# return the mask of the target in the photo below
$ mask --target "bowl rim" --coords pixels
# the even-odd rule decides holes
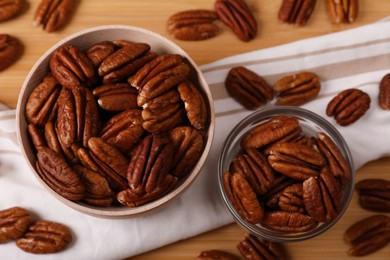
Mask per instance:
[[[354,189],[355,175],[355,170],[352,155],[348,146],[345,140],[339,131],[329,122],[321,116],[307,109],[301,107],[283,106],[274,106],[264,107],[250,114],[244,118],[237,124],[233,128],[229,133],[220,151],[217,170],[219,194],[228,210],[238,224],[243,228],[252,234],[259,237],[276,242],[297,242],[318,236],[332,227],[343,216],[351,201]],[[296,233],[280,232],[271,230],[266,228],[259,230],[259,226],[250,223],[244,220],[234,207],[227,197],[226,191],[223,182],[223,175],[226,170],[223,163],[223,159],[226,155],[229,147],[232,143],[237,135],[241,133],[243,127],[252,125],[252,128],[259,124],[259,122],[263,122],[274,116],[287,115],[302,117],[310,117],[310,122],[319,123],[329,136],[329,132],[337,138],[337,143],[341,145],[345,156],[351,170],[352,177],[350,183],[346,189],[348,188],[343,198],[344,207],[340,209],[336,217],[332,221],[323,223],[314,229],[306,232]],[[241,140],[245,133],[242,133]],[[235,144],[239,144],[238,140]]]
[[[116,218],[131,217],[153,212],[163,206],[165,206],[170,202],[179,197],[186,191],[201,173],[214,141],[215,123],[215,110],[210,88],[199,67],[190,56],[190,55],[174,42],[159,34],[147,29],[135,26],[117,24],[119,25],[103,25],[87,28],[69,35],[59,41],[52,46],[43,54],[39,58],[34,64],[27,75],[20,90],[16,110],[16,125],[17,139],[22,151],[23,156],[35,176],[48,192],[64,204],[78,211],[95,217]],[[25,96],[29,86],[29,82],[43,62],[57,49],[61,46],[71,41],[92,33],[103,33],[105,31],[117,30],[117,29],[145,35],[155,39],[164,46],[168,46],[173,49],[186,58],[194,70],[200,87],[205,97],[209,112],[208,128],[206,132],[207,137],[202,154],[197,163],[192,170],[182,182],[172,191],[158,199],[137,207],[128,207],[124,206],[114,207],[99,207],[79,202],[70,201],[64,198],[53,190],[40,178],[31,162],[27,156],[27,153],[23,143],[21,124],[27,124],[24,116],[25,104],[27,100]]]

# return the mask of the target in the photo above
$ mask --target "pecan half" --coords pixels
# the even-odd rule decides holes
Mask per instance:
[[[345,231],[344,236],[345,241],[352,246],[348,252],[350,256],[364,256],[375,252],[386,246],[390,241],[390,217],[383,215],[373,215],[358,221],[352,225]]]
[[[31,222],[31,218],[30,214],[26,209],[19,207],[13,207],[0,211],[0,244],[8,242],[16,239],[22,236],[26,231]]]
[[[279,140],[293,132],[296,132],[296,130],[301,131],[298,118],[289,116],[276,116],[265,122],[264,122],[253,128],[244,136],[241,142],[241,146],[245,149],[252,148],[261,148]]]
[[[50,60],[50,66],[51,72],[56,80],[63,86],[69,88],[75,88],[79,87],[83,85],[88,87],[94,81],[96,76],[93,62],[89,59],[85,52],[74,46],[70,45],[64,45],[55,51],[52,56]]]
[[[358,15],[359,9],[359,5],[358,0],[326,0],[326,4],[329,18],[331,22],[336,24],[343,23],[351,23],[355,21]]]
[[[255,259],[284,260],[288,259],[286,251],[282,244],[262,239],[250,234],[246,234],[244,239],[237,244],[237,248],[241,255],[246,259]]]
[[[26,4],[26,1],[24,0],[1,0],[0,3],[0,21],[5,21],[15,17],[22,12],[22,11]]]
[[[215,24],[213,22],[218,19],[217,15],[214,11],[199,9],[189,10],[183,11],[176,13],[169,17],[167,24],[167,30],[174,38],[185,41],[199,41],[208,39],[213,37],[217,35],[219,31],[219,27]]]
[[[273,89],[271,88],[263,78],[254,72],[244,67],[240,66],[238,67],[234,67],[229,71],[225,81],[225,86],[229,94],[236,100],[245,107],[249,109],[255,109],[259,107],[269,101],[273,99],[274,95]]]
[[[130,110],[126,110],[110,118],[104,125],[100,134],[100,137],[104,140],[115,147],[124,154],[128,154],[135,146],[139,141],[144,132],[144,128],[142,126],[143,121],[141,115],[142,111],[139,109],[132,109]]]
[[[198,131],[193,128],[189,126],[180,126],[182,127],[177,127],[169,131],[169,137],[172,143],[174,150],[171,169],[173,175],[179,178],[179,179],[187,175],[193,168],[197,162],[201,154],[203,147],[203,137]]]
[[[180,95],[181,100],[184,102],[184,106],[187,113],[187,117],[192,125],[197,129],[205,129],[206,125],[206,121],[208,117],[207,114],[207,108],[203,97],[194,84],[189,81],[184,81],[178,85],[177,89]]]
[[[215,9],[218,16],[220,20],[232,30],[242,41],[246,42],[256,37],[257,31],[257,23],[251,10],[245,2],[244,0],[217,0],[215,3]]]
[[[0,34],[0,71],[4,70],[10,66],[19,59],[20,56],[22,52],[23,46],[19,39],[13,36],[6,34]],[[0,4],[0,11],[1,9],[1,2]]]
[[[306,24],[310,18],[316,4],[316,0],[283,0],[278,13],[278,17],[280,21],[288,23],[296,24],[301,26]]]
[[[314,99],[318,94],[320,90],[321,86],[319,78],[315,73],[309,72],[302,72],[295,74],[286,76],[277,81],[274,86],[274,90],[278,96],[277,105],[283,105],[298,106],[306,103]]]
[[[138,108],[137,101],[138,91],[130,86],[128,83],[117,83],[113,84],[107,84],[99,86],[93,89],[93,95],[97,97],[97,102],[99,106],[103,109],[108,111],[115,112]]]
[[[49,32],[53,32],[62,29],[69,21],[77,5],[77,0],[41,0],[35,12],[34,17],[33,25],[37,27],[42,26],[45,31]]]
[[[379,85],[379,89],[378,102],[380,107],[384,110],[390,110],[390,73],[382,77],[382,78]]]
[[[114,42],[108,41],[102,41],[104,42],[99,42],[93,45],[89,48],[88,48],[86,52],[87,56],[91,59],[95,66],[95,67],[99,67],[100,65],[103,61],[117,50],[118,46],[113,43]]]
[[[23,250],[30,253],[37,254],[41,254],[56,253],[61,251],[65,249],[69,245],[72,240],[72,235],[70,229],[66,226],[62,224],[50,221],[44,220],[38,220],[30,226],[24,236],[16,240],[16,245]]]
[[[302,232],[309,231],[313,229],[318,226],[318,222],[313,219],[308,215],[296,212],[276,211],[265,214],[263,224],[269,228],[277,231],[281,231],[289,233]]]
[[[306,212],[303,195],[303,187],[302,183],[297,183],[292,185],[291,185],[284,189],[279,198],[278,204],[281,210],[291,212],[295,212],[304,213]]]
[[[317,176],[320,172],[322,167],[325,163],[323,156],[317,150],[307,146],[296,143],[281,143],[273,146],[268,157],[268,161],[273,169],[291,178],[303,181],[313,176]]]
[[[331,100],[327,106],[326,110],[326,114],[330,117],[334,117],[337,123],[342,126],[346,126],[352,124],[363,116],[370,107],[371,100],[369,95],[361,90],[352,88],[353,89],[347,89],[341,92]]]
[[[57,113],[56,107],[58,107],[57,100],[60,94],[61,88],[58,83],[51,74],[47,74],[44,78],[42,82],[37,86],[34,89],[29,96],[26,105],[25,110],[25,114],[27,122],[37,125],[41,127],[46,123],[48,119],[53,117],[53,114]]]
[[[80,177],[72,168],[63,157],[59,155],[52,150],[46,147],[42,147],[37,154],[38,162],[37,160],[36,167],[38,172],[40,176],[47,185],[60,195],[67,199],[76,201],[84,198],[85,192],[85,187]]]
[[[152,193],[158,187],[160,182],[162,182],[170,169],[173,155],[173,147],[168,137],[159,137],[151,134],[142,140],[137,146],[132,154],[132,157],[127,170],[127,178],[131,189],[138,194]]]
[[[208,251],[203,251],[197,256],[197,260],[239,260],[239,257],[231,253],[225,251],[217,250],[206,250]]]
[[[358,192],[359,196],[359,202],[362,208],[378,212],[390,212],[390,181],[383,179],[363,179],[356,183],[355,188]]]
[[[231,173],[227,171],[224,174],[223,179],[224,177],[223,183],[227,195],[233,206],[242,217],[247,221],[253,224],[260,223],[262,222],[264,214],[264,210],[262,206],[257,198],[256,194],[248,182],[242,174],[238,172]]]

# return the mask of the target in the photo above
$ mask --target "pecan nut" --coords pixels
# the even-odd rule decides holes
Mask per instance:
[[[58,106],[57,100],[61,90],[61,88],[58,83],[51,74],[47,74],[39,85],[35,87],[31,94],[30,94],[26,103],[25,114],[27,122],[37,125],[41,127],[51,118],[53,118],[53,116],[57,111],[56,109]]]
[[[256,194],[249,183],[241,173],[237,172],[231,173],[228,171],[224,173],[223,180],[223,184],[227,195],[229,199],[233,206],[244,219],[253,224],[260,223],[262,222],[264,214],[264,209],[263,207],[257,198]]]
[[[183,11],[176,13],[169,17],[167,24],[167,30],[174,38],[185,41],[199,41],[208,39],[213,37],[217,35],[219,31],[219,27],[215,24],[213,22],[218,19],[217,15],[214,11],[199,9],[194,10],[189,10]]]
[[[351,23],[355,21],[358,16],[359,9],[359,5],[358,0],[326,0],[326,4],[327,8],[328,16],[331,22],[336,24],[343,23]]]
[[[22,11],[26,4],[26,1],[24,0],[3,0],[1,1],[0,2],[0,21],[5,21],[11,19],[15,17],[22,12]]]
[[[30,214],[26,209],[19,207],[13,207],[0,211],[0,244],[5,243],[9,241],[14,240],[22,236],[26,231],[28,227],[31,223],[31,218]]]
[[[273,99],[274,95],[273,89],[271,88],[263,78],[254,72],[244,67],[241,66],[233,68],[229,71],[225,81],[225,86],[229,94],[236,100],[245,107],[249,109],[255,109],[259,107],[269,101]]]
[[[203,97],[194,84],[189,81],[184,81],[178,85],[177,89],[180,95],[181,100],[184,102],[184,106],[187,113],[187,117],[192,125],[197,129],[205,129],[206,125],[207,115],[207,108]]]
[[[301,72],[296,74],[290,75],[283,77],[276,82],[274,86],[274,90],[278,96],[277,105],[283,105],[298,106],[306,103],[314,99],[318,94],[320,92],[321,86],[319,78],[315,73],[309,72]]]
[[[74,46],[70,45],[64,45],[55,51],[52,56],[50,60],[50,66],[51,72],[56,80],[63,86],[69,88],[76,88],[82,86],[89,86],[92,84],[96,77],[94,65],[85,52]]]
[[[268,161],[273,169],[291,178],[303,181],[313,176],[317,176],[321,172],[322,167],[325,163],[323,156],[316,149],[297,143],[281,143],[273,146],[268,157]]]
[[[379,90],[378,101],[380,107],[384,110],[390,110],[390,73],[383,76],[383,77],[380,82],[379,86]]]
[[[113,43],[114,42],[108,41],[103,41],[95,44],[88,48],[86,52],[87,55],[91,60],[94,64],[94,66],[98,68],[103,61],[117,50],[118,46]]]
[[[353,89],[347,89],[341,92],[331,100],[327,106],[326,111],[327,116],[334,117],[337,123],[342,126],[346,126],[351,124],[355,122],[363,116],[370,107],[371,100],[369,95],[361,90],[352,88]]]
[[[22,52],[23,46],[19,39],[13,36],[6,34],[0,34],[0,71],[4,70],[10,66],[19,59],[20,56]],[[0,14],[1,16],[1,12],[0,10]]]
[[[358,192],[359,196],[359,202],[362,208],[378,212],[390,212],[390,181],[383,179],[363,179],[356,183],[355,188]]]
[[[130,86],[128,83],[117,83],[113,84],[107,84],[99,86],[93,89],[93,95],[97,98],[97,102],[99,106],[103,109],[108,111],[115,112],[138,108],[137,101],[138,91]]]
[[[283,0],[278,13],[278,17],[280,21],[288,23],[300,25],[301,26],[306,24],[310,18],[316,4],[316,0]]]
[[[284,260],[288,259],[286,250],[282,244],[262,239],[250,234],[246,234],[244,239],[237,244],[237,248],[241,255],[246,259],[275,259]]]
[[[71,243],[72,239],[72,235],[70,229],[66,226],[62,224],[50,221],[44,220],[38,220],[29,227],[27,232],[20,238],[16,240],[16,245],[23,250],[30,253],[37,254],[41,254],[56,253],[61,251],[65,249]]]
[[[217,0],[215,3],[215,9],[218,16],[220,20],[232,30],[242,41],[246,42],[256,37],[257,31],[257,22],[251,10],[244,0]]]
[[[77,5],[77,1],[73,0],[65,0],[61,1],[51,0],[41,0],[38,6],[35,11],[33,24],[37,27],[41,25],[46,32],[53,32],[62,29],[69,21]]]
[[[175,152],[172,160],[172,164],[171,168],[172,174],[180,179],[188,174],[193,168],[197,162],[201,154],[203,147],[203,137],[198,131],[193,128],[189,126],[180,126],[182,127],[177,127],[169,131],[169,137],[172,143]]]
[[[390,217],[383,215],[373,215],[358,221],[352,225],[345,231],[344,236],[345,241],[352,246],[348,252],[350,256],[364,256],[375,252],[386,246],[390,241]]]
[[[80,177],[72,168],[63,157],[59,155],[52,150],[46,147],[42,147],[37,154],[38,159],[36,165],[37,170],[40,176],[47,185],[56,192],[60,195],[67,199],[75,201],[83,199],[85,195],[85,186]]]
[[[313,229],[318,226],[318,222],[313,219],[308,215],[297,212],[273,211],[265,214],[263,224],[271,229],[278,231],[281,231],[289,233],[302,232],[309,231]]]
[[[291,185],[284,189],[280,196],[279,195],[278,205],[282,211],[306,213],[306,207],[305,209],[304,199],[303,195],[304,195],[302,183],[296,183],[292,185]]]

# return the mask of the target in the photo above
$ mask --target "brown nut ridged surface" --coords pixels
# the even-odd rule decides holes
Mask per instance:
[[[334,117],[337,123],[342,126],[346,126],[352,124],[363,116],[370,107],[371,100],[368,94],[358,89],[352,88],[343,91],[338,94],[331,100],[327,106],[326,110],[326,114],[330,117]]]
[[[301,72],[291,75],[285,76],[278,80],[273,87],[275,92],[278,97],[277,104],[282,105],[299,106],[308,102],[314,99],[318,94],[320,92],[321,86],[319,78],[315,73],[309,72]]]
[[[31,218],[30,214],[26,209],[19,207],[14,207],[6,209],[0,211],[0,244],[8,242],[16,239],[22,236],[26,231],[31,223]]]
[[[379,89],[378,102],[380,107],[384,110],[390,110],[390,73],[382,77],[382,78],[379,85]]]
[[[358,192],[359,196],[359,202],[362,208],[373,211],[380,212],[390,212],[390,181],[385,179],[375,179],[370,178],[366,179],[363,179],[356,183],[355,188]]]
[[[335,24],[346,23],[351,23],[355,21],[358,16],[359,10],[359,1],[357,0],[326,0],[326,4],[327,8],[328,16],[331,22]]]
[[[138,91],[130,86],[128,83],[114,83],[112,84],[107,84],[99,86],[93,89],[92,94],[97,98],[97,102],[99,106],[103,109],[107,111],[116,112],[132,109],[138,108],[137,101]]]
[[[44,30],[50,33],[61,29],[68,23],[78,3],[77,0],[41,0],[35,11],[33,25],[37,27],[42,26]]]
[[[252,224],[261,223],[263,219],[264,214],[264,210],[262,206],[257,198],[256,194],[249,183],[241,173],[237,172],[232,173],[228,171],[224,173],[224,177],[223,184],[225,188],[227,195],[233,206],[244,219]]]
[[[173,156],[171,170],[172,174],[180,179],[188,174],[193,168],[197,162],[201,154],[203,147],[203,137],[197,130],[190,126],[181,126],[175,128],[171,130],[168,134],[173,146],[175,152]]]
[[[91,60],[94,64],[95,67],[99,67],[100,65],[103,61],[117,50],[118,46],[116,45],[111,41],[103,41],[92,45],[92,46],[87,49],[86,53],[87,55]]]
[[[315,149],[298,143],[280,143],[273,146],[268,157],[268,161],[274,170],[283,174],[291,178],[303,181],[313,176],[317,176],[320,172],[322,167],[325,163],[323,156]]]
[[[295,183],[285,188],[281,194],[278,201],[278,205],[282,211],[306,213],[306,210],[304,202],[303,184],[301,183]]]
[[[283,0],[278,13],[278,17],[280,21],[288,23],[300,25],[301,26],[306,24],[310,18],[316,4],[316,0]]]
[[[174,38],[185,41],[199,41],[208,39],[213,37],[217,35],[219,31],[219,27],[215,24],[213,22],[218,19],[217,15],[214,11],[201,9],[195,9],[193,10],[189,10],[183,11],[176,13],[169,17],[167,24],[167,30]]]
[[[244,67],[241,66],[233,68],[229,71],[225,81],[225,86],[230,96],[231,96],[241,104],[245,107],[249,109],[255,109],[265,104],[269,101],[273,99],[274,95],[273,89],[269,86],[267,82],[259,75],[252,71]]]
[[[232,253],[220,250],[205,250],[207,251],[203,251],[197,256],[197,260],[239,260],[240,258]]]
[[[19,248],[29,253],[38,254],[43,254],[56,253],[66,249],[72,240],[72,235],[70,229],[66,226],[62,224],[50,221],[44,220],[38,220],[29,227],[27,232],[21,238],[17,239],[16,244]]]
[[[313,229],[318,226],[318,222],[313,219],[308,215],[296,212],[276,211],[265,214],[263,224],[267,227],[274,230],[279,231],[290,233],[302,232],[309,231]]]
[[[1,0],[0,3],[0,22],[5,21],[11,19],[15,17],[21,13],[26,4],[26,1],[24,0]]]
[[[180,97],[184,104],[184,107],[187,112],[187,117],[193,127],[197,129],[205,129],[208,117],[206,104],[202,95],[198,90],[193,83],[187,80],[181,83],[176,87],[180,95]]]
[[[63,45],[53,53],[50,62],[50,66],[51,72],[56,80],[63,86],[69,88],[76,88],[82,86],[90,86],[95,79],[96,75],[94,65],[85,52],[81,50],[77,47],[72,45]]]
[[[8,34],[0,34],[0,71],[4,70],[10,66],[20,58],[22,52],[23,46],[20,40],[17,38]]]
[[[75,201],[83,199],[85,195],[85,186],[80,177],[72,168],[63,157],[59,155],[52,150],[46,147],[43,147],[38,151],[37,156],[38,160],[36,166],[39,174],[43,181],[52,189],[60,195],[67,199]]]
[[[29,96],[26,103],[25,114],[27,122],[37,125],[41,127],[46,123],[49,118],[53,117],[53,114],[57,112],[56,108],[58,105],[57,100],[61,90],[61,87],[51,74],[47,74],[44,78],[42,82],[37,86],[34,89]]]
[[[286,116],[283,115],[274,117],[268,121],[264,122],[253,128],[244,136],[241,142],[241,146],[245,149],[252,148],[261,148],[279,140],[300,128],[299,121],[296,117]]]
[[[244,259],[256,259],[277,260],[284,260],[288,259],[286,250],[282,244],[274,242],[259,238],[251,234],[246,234],[244,239],[237,244],[237,248],[240,253]]]
[[[244,0],[217,0],[214,6],[217,14],[220,20],[232,30],[237,36],[241,40],[245,42],[249,41],[257,36],[257,22],[251,10]]]
[[[365,256],[373,253],[379,250],[387,245],[390,241],[390,217],[383,215],[372,215],[354,223],[345,231],[344,236],[345,241],[350,244],[350,248],[348,252],[349,256]]]

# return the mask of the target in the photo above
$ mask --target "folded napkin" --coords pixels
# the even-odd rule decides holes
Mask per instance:
[[[68,225],[73,231],[74,241],[68,249],[55,255],[56,259],[120,259],[141,253],[233,222],[232,218],[224,206],[217,189],[217,163],[221,147],[228,133],[236,123],[252,112],[245,109],[229,97],[225,90],[224,81],[229,69],[236,66],[244,66],[264,77],[271,85],[282,76],[305,70],[317,73],[321,80],[322,88],[317,98],[302,107],[317,113],[327,119],[339,130],[346,140],[351,150],[356,168],[371,160],[388,155],[390,151],[390,111],[384,111],[379,108],[377,100],[379,80],[390,71],[390,21],[377,23],[350,30],[230,57],[201,67],[210,86],[215,103],[216,113],[216,135],[210,155],[202,172],[191,188],[186,191],[180,198],[157,212],[141,217],[125,219],[104,219],[85,215],[67,207],[52,197],[38,182],[28,168],[22,156],[15,137],[15,110],[6,110],[0,113],[0,210],[18,205],[27,208],[37,217],[59,222]],[[363,117],[352,125],[345,127],[339,127],[334,120],[325,115],[326,104],[340,91],[351,87],[358,88],[368,93],[372,99],[371,107]],[[17,248],[14,242],[0,245],[0,259],[50,259],[54,256],[37,256],[26,253]]]

